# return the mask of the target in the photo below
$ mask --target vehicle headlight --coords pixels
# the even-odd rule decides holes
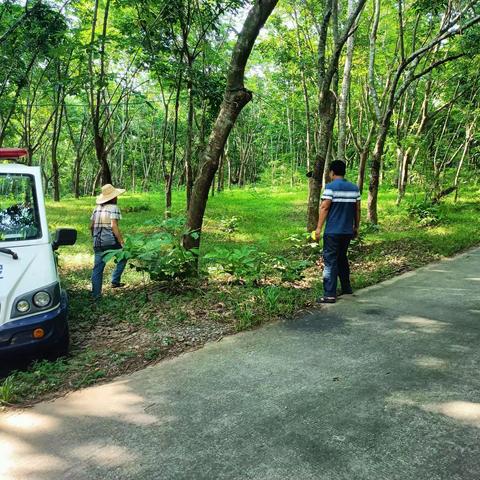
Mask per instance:
[[[17,302],[16,307],[17,311],[18,311],[21,313],[25,313],[29,311],[30,309],[30,303],[26,300],[21,300]]]
[[[36,293],[33,297],[33,302],[37,308],[43,308],[49,305],[51,301],[51,297],[49,293],[46,291],[41,291]]]

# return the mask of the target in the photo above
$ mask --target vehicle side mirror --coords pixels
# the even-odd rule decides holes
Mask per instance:
[[[63,228],[61,229],[57,229],[55,233],[55,238],[52,244],[53,250],[57,250],[61,246],[66,246],[75,245],[77,238],[77,230],[73,229]]]

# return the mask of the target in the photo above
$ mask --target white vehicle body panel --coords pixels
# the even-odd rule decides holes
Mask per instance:
[[[19,320],[18,316],[12,320],[11,315],[15,300],[23,295],[36,290],[40,290],[44,287],[59,281],[56,265],[48,228],[40,168],[6,163],[8,164],[0,164],[0,174],[17,174],[28,175],[34,178],[35,184],[35,192],[41,229],[41,237],[34,239],[24,240],[0,241],[0,248],[12,249],[18,256],[17,260],[10,255],[0,252],[0,326],[14,320]]]

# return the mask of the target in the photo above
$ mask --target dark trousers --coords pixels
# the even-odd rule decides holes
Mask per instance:
[[[324,269],[323,273],[324,295],[327,297],[336,297],[337,285],[337,277],[339,277],[341,285],[343,291],[347,291],[351,290],[350,277],[350,270],[347,253],[349,245],[354,235],[325,234],[323,238],[323,247]]]

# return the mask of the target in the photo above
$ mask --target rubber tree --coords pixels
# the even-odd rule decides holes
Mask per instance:
[[[462,57],[465,53],[446,54],[439,60],[433,61],[429,66],[425,67],[417,73],[418,68],[422,60],[428,60],[430,54],[439,46],[449,45],[448,39],[461,34],[480,22],[480,15],[471,15],[471,10],[476,1],[470,2],[460,10],[455,10],[449,2],[437,33],[432,39],[408,55],[405,48],[402,12],[403,8],[403,0],[398,0],[399,21],[400,25],[399,31],[400,61],[393,75],[393,80],[389,82],[388,93],[385,99],[384,105],[374,104],[375,110],[379,116],[379,124],[371,164],[368,201],[367,220],[373,224],[378,224],[378,212],[377,205],[381,163],[389,130],[391,125],[392,117],[395,107],[400,99],[408,89],[410,85],[442,65]],[[376,103],[376,90],[372,87],[371,97]],[[379,12],[381,2],[377,1],[376,8]]]
[[[347,116],[347,123],[352,140],[358,156],[358,166],[357,185],[361,193],[363,193],[365,174],[367,161],[370,151],[372,138],[376,130],[376,122],[372,115],[370,115],[370,110],[366,91],[369,87],[364,87],[362,97],[358,104],[355,117],[355,121],[353,120],[352,109],[348,109]],[[356,123],[356,129],[354,126]]]
[[[318,129],[317,134],[318,140],[316,156],[314,166],[309,179],[309,187],[307,217],[307,230],[315,229],[318,221],[320,197],[323,181],[323,175],[333,131],[336,115],[336,96],[332,89],[332,85],[336,76],[338,76],[339,59],[345,44],[353,32],[355,24],[365,6],[366,0],[358,0],[355,8],[347,20],[342,32],[334,35],[334,42],[332,54],[327,62],[326,55],[328,40],[328,30],[332,16],[335,17],[334,9],[338,8],[338,4],[332,0],[325,0],[323,11],[323,17],[318,27],[319,38],[318,49],[318,77],[319,89],[318,112]]]
[[[304,40],[302,43],[301,34],[304,27],[299,22],[300,12],[297,11],[296,6],[294,6],[292,16],[295,26],[297,54],[300,65],[300,70],[302,86],[302,90],[305,107],[305,139],[306,165],[307,171],[310,171],[312,149],[312,119],[310,101],[310,95],[308,87],[307,66],[306,67],[308,52],[304,53]]]
[[[219,162],[229,135],[241,111],[252,99],[253,93],[246,89],[244,83],[246,65],[256,40],[261,29],[277,4],[279,0],[255,0],[248,14],[238,38],[232,54],[227,77],[227,82],[222,103],[205,149],[201,155],[199,172],[193,186],[187,217],[186,227],[189,232],[184,238],[184,246],[188,249],[194,249],[200,246],[202,226],[210,189],[219,166]]]
[[[345,160],[345,155],[347,135],[347,112],[351,81],[351,74],[355,42],[355,30],[349,37],[347,41],[346,55],[344,67],[341,92],[338,101],[339,105],[338,109],[339,113],[338,124],[338,136],[337,159]],[[355,5],[355,0],[348,0],[348,16],[350,17],[354,11]]]
[[[134,80],[139,67],[135,65],[135,54],[125,58],[126,64],[121,77],[112,82],[112,64],[111,54],[114,50],[113,37],[109,34],[110,26],[111,8],[116,4],[110,0],[100,1],[95,0],[91,19],[89,43],[87,47],[88,59],[87,58],[85,85],[90,114],[90,121],[94,146],[100,174],[93,188],[100,179],[103,184],[112,183],[112,170],[108,157],[118,142],[122,140],[130,124],[130,119],[122,122],[122,126],[119,132],[115,132],[114,127],[116,115],[120,108],[126,104],[131,93],[134,89]]]
[[[111,170],[108,161],[108,155],[107,142],[105,136],[106,125],[102,125],[105,115],[105,109],[103,103],[106,93],[107,80],[106,61],[106,44],[109,15],[111,0],[106,1],[104,13],[102,30],[98,47],[99,53],[99,60],[100,68],[97,76],[94,72],[94,67],[96,60],[94,53],[95,49],[97,24],[99,12],[99,0],[96,0],[94,5],[89,50],[88,66],[89,78],[89,89],[88,94],[91,116],[91,124],[93,131],[93,136],[96,156],[100,166],[102,184],[112,183]]]

